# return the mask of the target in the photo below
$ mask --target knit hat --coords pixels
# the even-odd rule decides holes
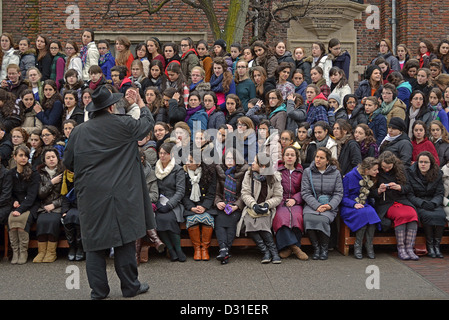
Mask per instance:
[[[219,39],[214,42],[214,46],[217,45],[221,46],[224,49],[222,50],[226,50],[226,42],[224,40],[220,39]]]
[[[394,117],[392,118],[391,118],[389,123],[388,126],[389,127],[400,130],[401,132],[405,132],[406,130],[406,126],[405,122],[402,118],[398,117]]]
[[[365,75],[365,79],[369,80],[370,79],[372,74],[374,70],[378,69],[381,73],[382,75],[382,72],[379,66],[371,64],[372,65],[370,65],[366,68]]]
[[[328,97],[328,102],[331,99],[333,99],[337,101],[338,105],[341,105],[341,99],[339,94],[335,93],[331,93]]]

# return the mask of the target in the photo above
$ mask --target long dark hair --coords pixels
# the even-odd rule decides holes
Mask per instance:
[[[431,165],[430,163],[430,168],[426,175],[426,179],[428,182],[433,181],[435,181],[438,177],[440,172],[440,168],[436,162],[435,157],[428,151],[423,151],[418,154],[416,162],[418,162],[420,157],[422,156],[426,156],[429,158]]]
[[[28,161],[23,167],[22,177],[24,181],[29,181],[31,177],[32,173],[32,167],[30,163]],[[13,154],[13,156],[17,156],[20,151],[24,152],[27,158],[30,159],[30,149],[27,147],[23,145],[19,145],[14,151]]]
[[[393,164],[393,168],[391,170],[395,177],[397,183],[403,186],[406,182],[406,175],[404,166],[401,160],[392,152],[387,150],[381,153],[378,159],[379,159],[379,170],[382,170],[382,162],[386,163],[387,164]]]

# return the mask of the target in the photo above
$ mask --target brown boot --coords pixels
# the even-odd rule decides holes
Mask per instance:
[[[308,258],[307,254],[302,251],[299,247],[295,245],[291,245],[290,247],[291,247],[293,254],[295,254],[296,257],[301,260],[308,260]]]
[[[10,244],[12,249],[13,255],[11,260],[11,264],[17,264],[19,259],[19,247],[20,249],[18,232],[17,228],[15,228],[9,231],[9,236]]]
[[[155,229],[149,229],[151,230],[147,230],[147,234],[150,240],[150,241],[154,243],[158,252],[161,253],[164,251],[166,246],[165,245],[159,238]]]
[[[292,252],[293,252],[291,248],[290,247],[286,247],[288,248],[283,249],[279,252],[279,256],[283,259],[285,259],[289,257],[290,255],[291,257]]]
[[[37,256],[33,259],[33,263],[39,263],[43,262],[43,260],[46,254],[47,248],[47,244],[49,244],[45,241],[46,242],[38,242],[38,252]]]
[[[57,241],[54,242],[48,241],[47,245],[47,249],[44,257],[42,261],[42,262],[46,263],[50,263],[54,262],[57,258],[56,251],[58,243]]]
[[[193,244],[194,250],[194,257],[193,257],[195,261],[201,260],[201,244],[200,233],[200,229],[199,225],[195,225],[187,229],[188,230],[189,236]]]
[[[210,259],[208,249],[210,245],[213,232],[213,228],[211,226],[203,225],[202,224],[201,237],[201,259],[205,261],[211,260]]]
[[[19,243],[19,258],[17,263],[20,264],[24,264],[27,262],[28,256],[29,235],[29,233],[23,230],[19,230],[21,231],[18,231]]]

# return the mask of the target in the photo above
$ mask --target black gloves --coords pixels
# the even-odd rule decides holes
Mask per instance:
[[[269,204],[265,203],[262,205],[255,204],[253,207],[253,210],[258,214],[264,214],[268,213],[268,205]]]

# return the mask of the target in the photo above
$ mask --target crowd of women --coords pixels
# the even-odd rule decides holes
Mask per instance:
[[[125,36],[115,38],[113,55],[108,40],[95,40],[94,30],[84,30],[80,41],[59,42],[41,34],[34,39],[20,38],[17,43],[11,34],[1,34],[0,71],[0,223],[8,227],[13,264],[27,263],[29,235],[35,224],[39,251],[33,262],[52,262],[57,258],[56,250],[62,227],[69,245],[68,260],[83,260],[85,256],[74,188],[75,176],[61,164],[66,143],[72,129],[92,117],[85,109],[94,90],[102,86],[123,94],[123,99],[115,105],[115,113],[139,118],[142,103],[152,112],[155,130],[138,143],[157,228],[147,231],[148,238],[173,261],[187,260],[181,245],[181,222],[185,224],[194,249],[193,260],[210,260],[209,247],[214,233],[220,247],[216,257],[223,265],[229,262],[234,239],[239,236],[250,236],[261,251],[263,263],[279,263],[290,256],[306,261],[309,257],[301,248],[301,239],[306,233],[313,247],[312,260],[325,260],[336,243],[339,227],[337,214],[355,235],[354,256],[361,259],[364,243],[368,258],[374,258],[373,239],[376,232],[395,231],[399,259],[420,259],[414,248],[418,227],[425,232],[427,256],[442,258],[440,243],[449,215],[449,119],[449,40],[443,40],[436,46],[423,38],[414,49],[401,44],[392,49],[389,39],[380,40],[378,53],[367,65],[362,79],[355,90],[348,84],[351,62],[350,52],[343,51],[339,39],[331,39],[327,44],[317,41],[309,48],[297,47],[289,51],[284,40],[271,45],[257,40],[249,46],[217,40],[211,47],[205,39],[195,43],[187,36],[178,43],[163,43],[154,36],[138,44],[132,53],[130,40]],[[141,239],[136,242],[136,258],[140,263]],[[215,160],[207,161],[195,154],[197,150]]]

